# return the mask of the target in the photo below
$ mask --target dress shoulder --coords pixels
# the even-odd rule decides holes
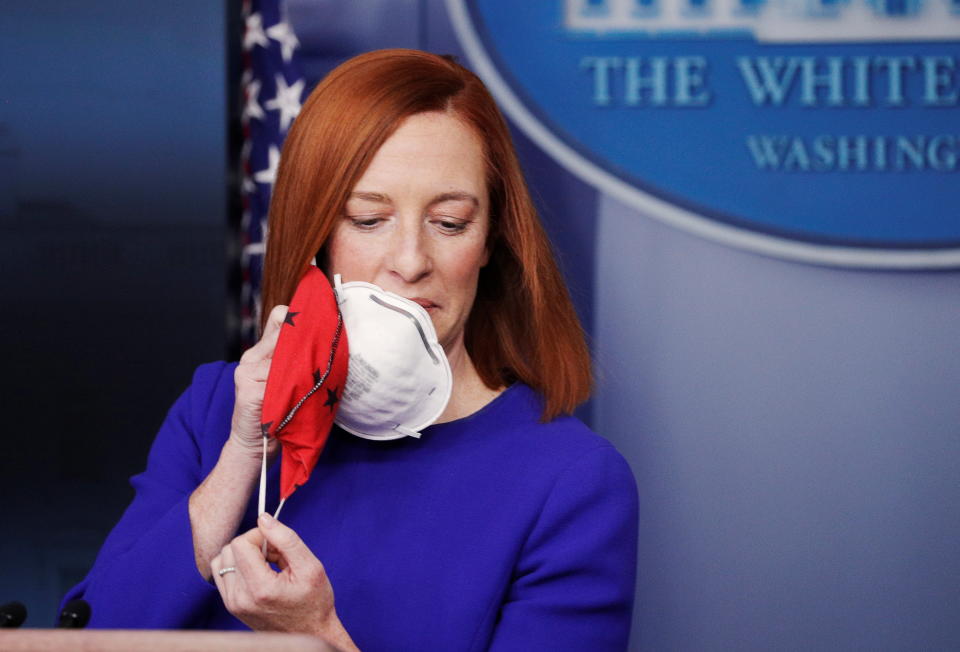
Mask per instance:
[[[578,418],[571,415],[560,416],[546,422],[540,421],[544,403],[537,392],[525,384],[519,383],[510,388],[490,406],[496,430],[507,445],[518,455],[527,455],[538,461],[538,466],[553,463],[555,472],[560,472],[569,465],[602,460],[616,460],[616,464],[624,470],[629,470],[627,462],[608,439],[595,432]]]
[[[628,642],[633,602],[637,548],[638,496],[636,483],[629,464],[609,441],[597,434],[575,417],[561,417],[543,424],[539,419],[541,402],[533,391],[522,387],[512,399],[516,417],[499,433],[501,452],[509,450],[510,462],[501,462],[501,467],[512,467],[513,502],[525,506],[521,513],[530,520],[522,527],[518,553],[511,573],[512,581],[498,613],[498,622],[491,641],[482,641],[478,646],[491,650],[540,649],[563,650],[623,650]]]
[[[214,407],[226,403],[234,403],[234,373],[238,365],[237,362],[216,361],[199,365],[193,373],[192,381],[185,394],[189,396],[191,417],[202,420],[196,425],[201,425],[204,417],[209,414]]]

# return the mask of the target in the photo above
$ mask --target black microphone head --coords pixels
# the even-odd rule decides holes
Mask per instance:
[[[60,614],[60,618],[57,627],[62,628],[82,628],[86,626],[89,621],[91,614],[91,609],[89,603],[82,599],[74,599],[66,604]]]
[[[14,628],[18,627],[26,620],[27,612],[25,605],[18,601],[13,601],[0,606],[0,628]]]

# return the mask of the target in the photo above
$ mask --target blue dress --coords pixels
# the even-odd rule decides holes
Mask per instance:
[[[625,650],[628,641],[635,581],[638,506],[635,481],[628,465],[612,445],[569,416],[540,424],[541,402],[534,390],[518,382],[478,412],[459,420],[425,428],[421,438],[370,442],[335,428],[309,482],[286,502],[280,519],[295,530],[324,565],[334,590],[336,611],[348,632],[363,652],[413,650]],[[214,586],[203,580],[195,566],[187,499],[213,467],[228,436],[234,400],[234,365],[220,362],[199,367],[190,386],[171,409],[151,449],[146,471],[131,479],[137,495],[104,544],[90,573],[64,600],[84,597],[92,606],[91,627],[237,629],[247,628],[226,611]],[[268,510],[275,510],[279,483],[279,464],[270,471]],[[255,527],[255,494],[239,531]]]

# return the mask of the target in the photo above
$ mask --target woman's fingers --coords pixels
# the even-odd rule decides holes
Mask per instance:
[[[241,382],[245,381],[254,382],[266,382],[271,365],[271,359],[260,359],[262,360],[250,361],[238,365],[235,375],[235,380]]]
[[[219,554],[210,561],[211,578],[221,595],[223,595],[223,588],[219,571],[223,567],[221,557]]]
[[[237,398],[237,402],[242,405],[249,402],[262,403],[266,382],[268,378],[272,360],[266,359],[250,363],[242,363],[236,367],[234,376]]]
[[[288,306],[278,305],[270,312],[263,337],[256,345],[244,353],[234,373],[236,399],[231,426],[232,438],[255,455],[261,450],[262,430],[261,426],[263,401],[272,358],[283,322],[287,314]]]
[[[263,337],[260,340],[275,343],[282,325],[286,320],[289,309],[288,305],[279,304],[272,308],[265,325]]]
[[[238,539],[242,539],[259,549],[264,539],[262,532],[257,528],[253,528],[236,537]]]
[[[335,615],[333,591],[322,565],[293,530],[269,517],[261,515],[258,528],[245,533],[232,540],[211,563],[216,583],[228,611],[255,630],[300,631],[316,632],[316,623],[331,623],[331,614]],[[278,574],[270,568],[260,551],[264,540],[271,544],[271,552],[267,559],[273,557],[287,569]],[[221,576],[217,572],[231,566],[237,569]]]
[[[242,538],[255,548],[262,551],[265,538],[259,528],[254,528],[242,534],[239,538]],[[270,563],[277,564],[282,570],[287,566],[286,562],[274,547],[268,545],[266,556],[266,561]]]
[[[228,583],[228,577],[232,572],[221,573],[222,570],[233,567],[232,561],[233,555],[229,555],[230,562],[226,553],[229,547],[229,543],[221,549],[221,553],[216,556],[211,562],[212,579],[213,579],[219,592],[225,603],[229,609],[231,592]]]
[[[284,305],[278,305],[273,308],[268,316],[261,339],[252,347],[245,352],[240,361],[247,360],[251,362],[272,358],[280,331],[288,312],[288,306]]]
[[[238,572],[248,586],[269,587],[275,580],[275,573],[269,567],[261,553],[260,545],[255,538],[242,535],[232,542],[230,546],[236,566]]]
[[[322,565],[295,531],[272,517],[266,513],[262,513],[257,521],[259,529],[284,563],[283,567],[290,566],[292,571],[296,574],[323,572]]]

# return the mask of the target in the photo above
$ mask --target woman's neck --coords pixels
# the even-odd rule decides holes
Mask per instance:
[[[445,349],[452,373],[453,381],[451,397],[444,411],[435,423],[443,423],[456,420],[470,415],[479,410],[499,395],[505,388],[491,389],[484,384],[472,362],[461,339]]]

